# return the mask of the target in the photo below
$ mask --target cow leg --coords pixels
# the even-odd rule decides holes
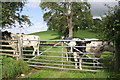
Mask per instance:
[[[37,55],[39,55],[39,47],[37,50]]]
[[[37,50],[37,55],[39,55],[39,47],[35,50]]]
[[[37,50],[34,50],[32,54],[33,55],[35,55],[35,51]]]
[[[67,60],[68,62],[68,53],[66,53]]]
[[[95,59],[93,59],[93,66],[95,66]],[[95,55],[93,53],[93,58],[95,58]]]
[[[38,43],[37,50],[37,55],[39,55],[39,45]]]
[[[75,52],[73,53],[75,64],[75,68],[78,68],[77,61],[78,63],[77,54],[76,52]]]
[[[16,53],[14,50],[13,54],[15,55]]]
[[[68,62],[68,53],[67,52],[69,52],[67,48],[66,56]]]
[[[37,46],[33,46],[34,52],[33,50],[33,54],[34,56],[36,51],[38,56],[39,54],[39,43]]]
[[[67,49],[66,56],[68,62],[69,58],[67,57],[69,57],[67,52],[70,52],[68,51],[73,52],[73,48],[71,46],[70,49],[71,50]]]
[[[34,47],[33,46],[34,51],[33,51],[32,55],[35,55],[35,51],[38,50]]]
[[[79,60],[79,67],[81,71],[82,69],[82,57],[80,57]]]
[[[17,54],[16,53],[15,50],[13,53],[13,55]],[[13,58],[14,57],[16,56],[13,56]]]

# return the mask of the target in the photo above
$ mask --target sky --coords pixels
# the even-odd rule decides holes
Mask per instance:
[[[23,33],[28,34],[42,31],[46,31],[48,27],[47,26],[46,22],[44,22],[43,17],[44,11],[41,10],[39,6],[40,2],[40,0],[28,0],[27,4],[25,5],[21,14],[23,14],[29,16],[30,19],[33,24],[32,26],[22,28],[18,28],[6,29],[9,31],[13,33]],[[103,5],[108,4],[111,6],[114,6],[118,4],[117,1],[113,0],[88,0],[88,1],[91,5],[91,12],[94,18],[101,18],[99,17],[105,15],[103,14],[107,12],[108,8],[105,6]],[[25,24],[24,26],[26,26]]]

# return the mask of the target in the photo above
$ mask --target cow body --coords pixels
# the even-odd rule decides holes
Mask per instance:
[[[113,44],[112,42],[108,42],[104,41],[106,42],[100,41],[91,41],[91,43],[87,44],[86,45],[86,50],[84,50],[88,53],[96,53],[94,54],[96,58],[97,57],[100,57],[102,55],[103,51],[108,51],[113,52],[114,51]]]
[[[2,34],[4,34],[3,37],[4,35],[3,39],[8,40],[19,40],[21,44],[21,47],[26,48],[27,47],[31,47],[32,45],[33,49],[34,49],[32,54],[35,55],[36,50],[37,51],[37,55],[39,55],[39,47],[40,41],[38,40],[40,40],[39,36],[33,35],[17,34],[15,34],[7,32]],[[13,42],[12,43],[8,43],[12,45],[16,44]],[[32,41],[33,40],[35,41]]]
[[[75,63],[75,68],[76,68],[80,67],[78,68],[82,69],[81,66],[81,64],[79,64],[79,67],[77,63],[80,62],[81,63],[82,62],[82,58],[83,52],[81,51],[84,51],[84,48],[80,47],[74,47],[77,46],[84,46],[84,42],[78,41],[80,40],[82,40],[78,38],[74,38],[70,40],[73,40],[67,43],[66,44],[70,47],[67,47],[67,52],[70,52],[69,51],[73,53],[73,55]],[[68,62],[68,58],[69,58],[67,53],[66,54],[67,60]]]
[[[86,39],[82,40],[84,39],[73,38],[73,39],[70,40],[75,40],[77,41],[72,41],[67,44],[67,45],[71,47],[72,48],[67,48],[67,51],[69,51],[73,52],[73,55],[75,63],[75,68],[76,68],[80,67],[78,68],[82,69],[81,64],[83,55],[84,57],[85,55],[83,54],[87,52],[88,53],[94,53],[94,57],[100,57],[103,51],[113,51],[113,49],[108,48],[110,47],[114,44],[110,43],[101,41],[95,41],[99,39]],[[74,47],[76,46],[85,46],[83,47]],[[79,67],[77,63],[79,62]],[[67,59],[68,61],[68,57],[67,55]],[[79,41],[80,40],[82,41]]]

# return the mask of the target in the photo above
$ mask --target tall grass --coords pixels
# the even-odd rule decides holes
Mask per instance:
[[[7,57],[3,57],[2,64],[2,78],[14,78],[19,75],[21,74],[28,73],[30,70],[30,68],[27,63],[22,60],[14,60],[13,58]]]

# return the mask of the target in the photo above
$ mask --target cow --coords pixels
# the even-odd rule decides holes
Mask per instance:
[[[96,57],[100,57],[103,51],[108,51],[113,52],[114,51],[113,44],[112,42],[108,42],[104,41],[105,42],[101,41],[91,41],[91,43],[87,44],[86,45],[86,50],[85,51],[89,53],[95,53],[94,56]]]
[[[68,51],[72,52],[76,52],[83,53],[85,51],[85,47],[74,47],[77,46],[86,46],[86,41],[83,40],[85,39],[73,38],[74,37],[66,38],[62,37],[62,39],[65,39],[70,40],[72,41],[63,42],[68,46],[70,47],[67,47],[67,52],[70,52]],[[68,60],[68,54],[66,52],[67,62]],[[90,41],[87,41],[87,44],[89,42],[90,44]]]
[[[102,55],[104,51],[114,52],[113,42],[112,44],[112,42],[100,41],[91,41],[91,43],[87,44],[86,45],[86,50],[84,50],[88,53],[94,53],[93,56],[93,58],[98,58]],[[93,62],[96,62],[98,66],[99,62],[99,61],[95,59],[93,59]],[[94,66],[96,65],[94,64],[93,64]]]
[[[96,57],[100,57],[103,51],[113,51],[113,47],[112,49],[113,43],[109,42],[97,41],[99,39],[83,39],[75,38],[71,38],[72,41],[66,43],[69,47],[70,45],[70,49],[68,46],[67,51],[68,52],[69,51],[73,53],[73,55],[75,63],[75,68],[79,68],[78,67],[82,70],[81,64],[82,60],[83,55],[84,56],[89,57],[89,56],[83,54],[87,52],[88,53],[95,53],[93,54],[95,58]],[[74,47],[76,46],[85,46],[83,47]],[[67,58],[68,61],[68,54],[66,54]],[[77,63],[79,62],[79,67]],[[94,59],[93,61],[95,61]]]
[[[18,50],[17,45],[17,43],[12,41],[7,43],[3,42],[3,44],[10,45],[11,45],[11,49],[12,47],[15,51],[12,53],[18,55],[17,48]],[[2,31],[2,40],[11,40],[10,34],[9,33],[11,32],[6,31]]]
[[[21,45],[23,48],[30,47],[32,46],[33,48],[34,49],[32,54],[35,55],[36,50],[37,51],[37,55],[39,55],[39,48],[40,40],[39,42],[40,38],[40,37],[35,35],[31,35],[19,34],[14,34],[10,32],[5,31],[4,33],[3,31],[3,39],[6,40],[17,40],[19,37],[19,40],[22,45]],[[14,43],[9,42],[9,44],[13,45],[16,43],[12,42]],[[32,41],[33,40],[35,41]]]
[[[75,68],[78,68],[77,64],[78,62],[82,62],[83,51],[86,49],[82,47],[75,47],[75,46],[85,46],[85,44],[84,41],[81,41],[82,39],[79,39],[79,38],[72,38],[71,36],[70,38],[67,38],[67,40],[71,40],[72,41],[64,42],[67,46],[70,46],[66,48],[67,49],[66,58],[67,58],[67,62],[69,57],[68,57],[68,52],[70,52],[73,53],[74,61],[75,61]],[[81,64],[79,65],[80,66],[79,68],[82,69],[81,67]],[[62,39],[65,39],[63,36]],[[79,40],[81,40],[79,41]],[[79,58],[79,59],[78,58]]]

